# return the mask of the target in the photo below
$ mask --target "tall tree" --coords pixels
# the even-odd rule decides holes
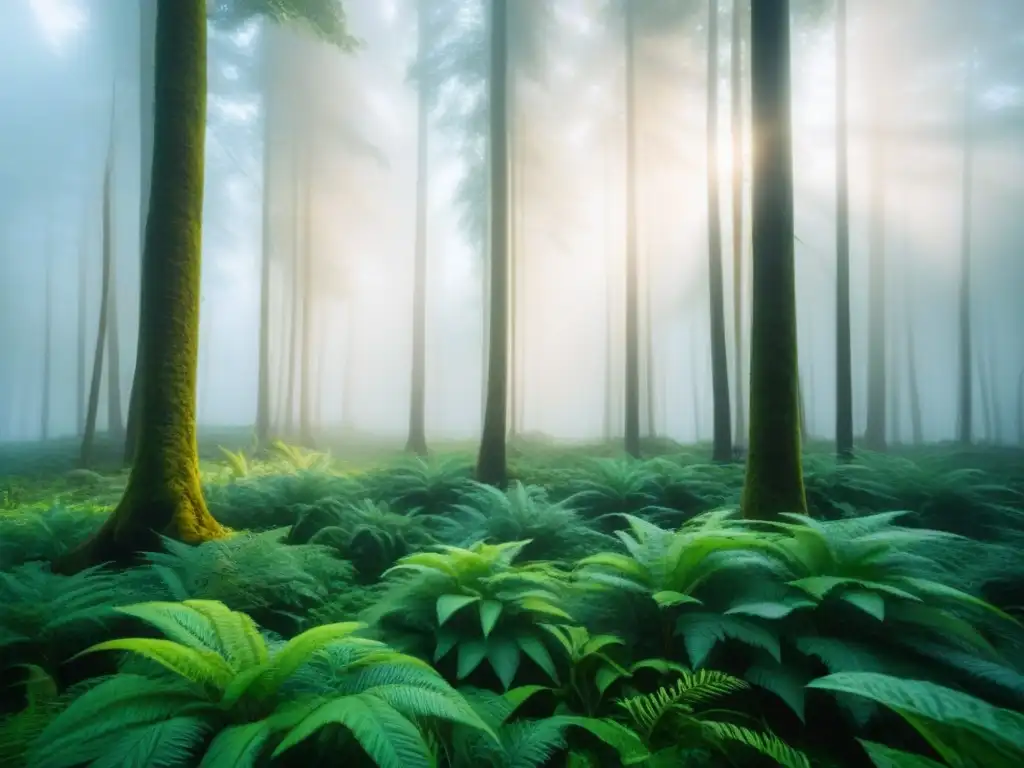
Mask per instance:
[[[745,0],[733,0],[731,38],[731,74],[732,190],[733,307],[735,416],[735,442],[741,445],[746,439],[744,388],[745,366],[743,324],[744,270],[743,259],[745,240],[743,236],[744,218],[744,110],[742,67],[743,19],[749,12]]]
[[[138,422],[139,440],[128,483],[120,503],[95,534],[56,563],[56,571],[71,573],[98,562],[132,562],[138,552],[160,547],[160,533],[192,543],[223,537],[226,532],[207,511],[199,480],[195,414],[206,101],[206,52],[207,18],[205,0],[158,0],[155,65],[155,100],[152,180],[143,259],[139,330],[143,355],[134,385],[141,388]],[[270,6],[276,15],[295,11],[279,1]],[[335,32],[344,30],[344,16],[333,16]]]
[[[625,232],[626,240],[625,289],[625,350],[624,391],[625,399],[624,448],[629,455],[638,458],[640,454],[640,382],[639,359],[640,352],[639,323],[637,196],[636,97],[636,12],[634,3],[627,2],[624,9],[625,79],[626,122],[625,135]]]
[[[86,341],[88,276],[89,230],[89,216],[87,212],[83,219],[78,255],[77,274],[78,289],[77,298],[77,345],[76,386],[76,435],[80,437],[84,434],[86,418],[86,372],[87,362]]]
[[[725,317],[718,156],[718,25],[719,7],[718,0],[708,0],[707,87],[706,125],[707,145],[708,252],[710,297],[710,340],[713,406],[713,461],[724,462],[732,460],[732,439]]]
[[[41,440],[46,441],[49,437],[49,432],[51,416],[52,327],[53,303],[53,255],[54,251],[53,236],[53,228],[57,222],[51,222],[49,229],[50,233],[46,246],[44,283],[45,287],[44,314],[44,332],[43,355],[41,419],[40,430]]]
[[[751,5],[751,70],[753,135],[757,137],[754,154],[752,213],[753,221],[753,268],[749,452],[742,502],[743,516],[753,519],[772,519],[784,512],[805,512],[807,507],[802,474],[794,244],[793,173],[790,67],[790,0],[758,0]]]
[[[974,152],[973,107],[975,58],[972,37],[966,65],[963,94],[963,118],[961,200],[962,207],[961,214],[960,270],[959,283],[959,343],[957,437],[959,443],[966,445],[971,442],[973,431],[973,388],[971,299],[972,285],[971,255],[973,216],[973,184]]]
[[[885,160],[885,139],[876,133],[870,140],[869,195],[870,199],[869,222],[869,313],[867,376],[867,409],[864,442],[866,447],[875,451],[884,451],[887,443],[887,393],[886,389],[887,371],[887,338],[886,215],[886,194],[884,178]]]
[[[107,354],[107,406],[108,432],[111,438],[118,441],[124,438],[124,425],[121,399],[120,376],[120,357],[117,304],[116,249],[112,237],[111,242],[111,263],[108,277],[110,285],[107,291],[107,325],[106,332]]]
[[[98,317],[98,323],[87,409],[80,450],[79,467],[88,468],[92,466],[95,434],[102,375],[104,345],[106,341],[106,327],[108,322],[109,294],[111,289],[112,249],[111,212],[112,206],[111,193],[113,170],[113,123],[111,123],[111,135],[108,147],[103,179],[101,226],[102,254],[101,289]]]
[[[417,87],[417,167],[414,260],[412,337],[412,358],[409,427],[406,450],[421,456],[427,453],[425,418],[426,396],[427,250],[427,221],[429,177],[429,103],[425,83],[421,80],[426,77],[426,58],[429,52],[428,0],[418,0],[417,53],[419,81]]]
[[[476,469],[477,480],[502,488],[507,482],[507,433],[508,369],[509,237],[507,94],[508,64],[508,0],[491,0],[489,17],[490,37],[489,122],[490,195],[491,203],[490,225],[488,359],[483,427]]]
[[[847,0],[837,0],[835,28],[835,66],[836,70],[835,103],[836,135],[836,258],[837,268],[836,289],[837,293],[836,340],[836,452],[840,461],[853,458],[854,445],[850,293],[849,175],[848,144],[847,63]]]

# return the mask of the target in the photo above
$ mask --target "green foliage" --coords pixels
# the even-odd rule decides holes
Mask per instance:
[[[443,514],[457,504],[474,487],[471,465],[460,457],[430,460],[417,457],[407,458],[386,470],[373,473],[366,479],[367,491],[371,497],[384,501],[393,509],[409,514]]]
[[[143,603],[118,610],[155,627],[164,638],[120,638],[95,645],[83,652],[124,651],[146,658],[166,670],[160,675],[117,674],[78,697],[50,723],[36,741],[31,763],[38,768],[70,768],[85,761],[112,766],[173,766],[189,764],[205,748],[200,766],[256,766],[266,753],[281,754],[329,726],[342,727],[378,766],[430,766],[429,753],[420,722],[426,720],[448,721],[486,730],[486,726],[466,703],[422,662],[394,651],[379,642],[357,636],[362,625],[350,622],[321,626],[303,632],[277,648],[271,650],[248,615],[228,610],[221,602],[192,600],[179,603]],[[333,679],[315,695],[288,692],[301,670],[324,652],[331,652]]]
[[[552,680],[558,675],[547,644],[551,641],[541,625],[571,623],[571,617],[559,606],[567,584],[564,573],[549,563],[512,564],[529,542],[510,542],[494,545],[479,543],[467,549],[445,546],[437,552],[424,552],[405,557],[385,575],[399,575],[394,586],[367,615],[390,638],[422,655],[431,655],[435,664],[454,658],[454,676],[459,680],[467,679],[486,661],[499,682],[506,689],[516,680],[524,656]]]
[[[851,673],[831,674],[810,683],[810,687],[843,694],[864,697],[897,713],[921,735],[932,749],[952,768],[982,768],[986,766],[1009,766],[1019,764],[1024,757],[1024,714],[998,708],[966,694],[923,681],[904,679],[869,672]],[[932,764],[917,756],[912,756],[880,745],[862,742],[876,764],[881,767],[892,765],[898,768],[910,768]]]
[[[346,17],[342,3],[335,0],[208,0],[208,15],[213,23],[232,28],[237,27],[257,18],[265,18],[276,23],[288,23],[299,24],[308,28],[313,35],[344,50],[352,50],[356,45],[356,40],[349,34]]]
[[[587,527],[576,511],[564,503],[550,502],[544,489],[537,486],[524,486],[520,481],[514,481],[508,491],[504,492],[489,485],[475,484],[463,503],[456,506],[456,510],[462,513],[465,520],[461,544],[466,545],[479,541],[499,543],[530,540],[519,556],[524,560],[548,560],[571,561],[587,553],[607,547],[612,543],[608,538]]]

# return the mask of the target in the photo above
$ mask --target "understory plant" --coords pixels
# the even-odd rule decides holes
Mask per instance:
[[[83,652],[124,651],[154,662],[154,671],[147,674],[120,672],[80,695],[47,726],[35,743],[29,763],[36,768],[69,768],[87,763],[95,768],[185,767],[199,757],[202,768],[255,766],[269,755],[279,755],[330,726],[338,728],[381,768],[429,768],[431,764],[424,721],[447,721],[487,731],[473,709],[426,664],[357,634],[364,626],[353,622],[319,626],[271,648],[250,618],[215,601],[188,600],[181,603],[150,602],[118,609],[161,631],[163,638],[119,638],[98,644]],[[313,691],[301,687],[303,669],[320,654],[333,650],[330,680]]]

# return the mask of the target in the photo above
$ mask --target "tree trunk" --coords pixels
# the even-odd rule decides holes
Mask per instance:
[[[355,370],[355,332],[354,323],[355,313],[353,303],[351,299],[347,302],[345,322],[345,353],[343,373],[342,396],[342,413],[341,422],[343,431],[351,431],[354,427],[353,413]]]
[[[520,235],[517,225],[521,208],[520,193],[520,164],[517,77],[513,74],[508,81],[508,105],[510,124],[508,140],[509,196],[509,294],[509,366],[508,370],[509,388],[507,423],[508,436],[510,440],[516,437],[518,412],[519,338],[520,332],[518,306]]]
[[[753,247],[752,326],[750,376],[750,429],[746,478],[742,501],[743,516],[750,519],[772,519],[784,512],[807,512],[801,464],[799,380],[794,250],[793,171],[791,121],[789,0],[757,0],[751,7],[752,134],[759,138],[755,147],[753,185]]]
[[[115,442],[123,439],[125,430],[122,409],[120,381],[120,365],[117,302],[116,258],[113,253],[114,247],[111,241],[111,264],[108,277],[110,285],[106,293],[108,305],[107,314],[107,354],[108,434]],[[113,233],[110,238],[113,242]]]
[[[85,428],[87,392],[86,391],[86,350],[87,344],[86,340],[88,279],[87,279],[89,231],[88,223],[83,223],[78,263],[78,285],[77,308],[78,319],[77,338],[76,393],[76,436],[83,437]],[[84,222],[89,222],[89,216],[85,215]]]
[[[80,451],[79,464],[80,468],[90,468],[93,464],[93,452],[102,376],[104,346],[107,336],[108,313],[110,304],[109,297],[111,286],[110,274],[112,267],[111,197],[113,148],[113,140],[111,136],[104,173],[102,200],[102,261],[101,290],[97,328],[97,332],[87,410]]]
[[[962,194],[961,249],[959,292],[959,361],[958,424],[957,439],[960,444],[969,446],[973,433],[973,401],[971,295],[972,290],[971,249],[973,218],[973,167],[974,163],[973,130],[973,111],[971,101],[973,97],[973,77],[974,59],[972,51],[969,59],[964,89],[963,118],[964,122]]]
[[[477,481],[500,487],[507,485],[507,436],[508,364],[509,232],[507,98],[508,45],[507,32],[508,11],[507,0],[491,0],[490,15],[491,54],[490,69],[490,193],[491,197],[490,298],[487,384],[481,442],[476,467]]]
[[[710,337],[713,409],[713,438],[712,459],[717,462],[731,461],[733,457],[725,317],[718,159],[718,0],[709,0],[708,14],[707,103],[706,125],[707,145],[707,177],[710,307]]]
[[[743,298],[744,278],[743,252],[744,198],[743,192],[744,170],[744,133],[742,65],[742,22],[745,11],[744,0],[733,0],[731,55],[731,105],[732,155],[732,228],[733,274],[734,385],[735,397],[735,445],[742,445],[746,442],[744,370]]]
[[[53,245],[52,240],[47,244],[45,271],[44,334],[43,353],[41,419],[40,430],[41,440],[45,441],[49,439],[49,432],[51,417],[52,324],[53,304]],[[56,220],[50,226],[55,226]]]
[[[906,317],[907,365],[908,393],[910,412],[912,441],[915,446],[923,444],[923,425],[916,355],[916,347],[914,335],[914,326],[911,305],[908,299]]]
[[[271,192],[274,180],[272,147],[278,122],[274,113],[276,108],[274,70],[277,63],[273,55],[273,35],[265,32],[263,58],[263,157],[261,243],[258,384],[255,432],[257,445],[262,448],[269,444],[271,428],[270,315],[271,296],[270,292],[272,241],[273,230],[271,224]]]
[[[645,259],[644,282],[645,287],[644,304],[644,357],[645,363],[644,384],[646,398],[647,436],[651,438],[657,438],[656,400],[654,347],[653,310],[652,262],[648,251]]]
[[[993,353],[991,347],[986,350],[985,363],[989,385],[992,422],[992,428],[990,432],[990,438],[994,444],[999,445],[1003,444],[1003,428],[1004,424],[998,390],[998,379],[995,364],[996,357]]]
[[[313,288],[313,244],[314,228],[312,190],[313,182],[312,151],[308,142],[304,151],[303,209],[302,213],[303,233],[300,253],[302,290],[300,346],[299,425],[300,444],[312,448],[313,441],[311,415],[312,379],[312,310],[314,301]]]
[[[799,406],[799,418],[801,441],[805,442],[809,439],[804,380],[801,374],[798,384]]]
[[[886,237],[884,171],[883,139],[876,137],[872,139],[870,177],[870,204],[869,319],[867,403],[865,446],[874,451],[885,451],[887,442],[886,365],[887,300],[886,293]]]
[[[140,70],[139,109],[140,131],[140,198],[139,221],[139,261],[143,258],[150,201],[154,143],[155,59],[155,44],[157,20],[157,0],[139,0],[140,26],[140,41],[139,60]],[[130,464],[134,459],[138,439],[140,401],[140,362],[144,354],[142,348],[143,338],[140,333],[136,347],[135,367],[130,392],[123,460],[126,465]],[[145,286],[140,286],[140,317],[143,290]]]
[[[302,178],[299,168],[297,139],[293,139],[296,143],[292,150],[292,221],[291,298],[289,313],[289,334],[287,380],[287,391],[285,399],[285,417],[284,428],[289,440],[295,438],[295,428],[297,381],[299,374],[299,355],[302,290],[300,224],[301,217],[299,188]]]
[[[982,411],[983,437],[984,442],[989,443],[994,442],[994,429],[991,388],[984,354],[975,355],[979,390]]]
[[[1018,419],[1018,442],[1020,446],[1024,447],[1024,369],[1021,370],[1018,381],[1017,405],[1018,409],[1017,415]]]
[[[425,430],[426,381],[427,223],[429,176],[429,106],[426,94],[426,84],[420,81],[417,96],[417,162],[413,297],[411,394],[409,428],[406,451],[425,457],[428,451]],[[429,53],[429,38],[427,20],[429,9],[427,0],[419,0],[418,15],[418,46],[417,55],[421,66]],[[426,67],[420,66],[420,76],[425,77]]]
[[[62,573],[74,572],[94,563],[133,561],[138,552],[160,548],[159,533],[191,543],[222,537],[227,533],[208,513],[199,480],[195,415],[206,99],[206,0],[159,0],[156,43],[155,126],[151,197],[142,270],[143,297],[139,333],[144,337],[139,422],[139,440],[135,459],[122,501],[95,535],[57,564]]]
[[[640,437],[639,323],[638,268],[638,258],[636,134],[636,61],[635,8],[631,2],[625,5],[625,42],[626,58],[625,79],[626,101],[626,150],[625,175],[626,213],[625,232],[626,236],[625,315],[625,407],[624,446],[626,453],[635,458],[641,456]]]
[[[837,0],[836,17],[836,189],[837,207],[836,222],[837,244],[836,391],[836,453],[840,461],[852,460],[854,449],[850,291],[849,174],[848,147],[847,62],[847,0]]]

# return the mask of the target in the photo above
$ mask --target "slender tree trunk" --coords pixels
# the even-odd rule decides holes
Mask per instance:
[[[285,404],[285,431],[290,440],[295,438],[295,427],[297,384],[299,373],[299,355],[302,294],[302,254],[300,238],[301,215],[299,187],[303,180],[299,169],[298,148],[293,146],[292,181],[292,226],[291,297],[289,316],[288,377]]]
[[[273,32],[265,32],[263,56],[263,156],[260,287],[258,386],[255,432],[257,445],[264,448],[270,443],[271,423],[270,336],[271,263],[273,230],[271,224],[271,193],[274,183],[272,146],[277,134],[275,69],[277,62],[274,53]]]
[[[798,391],[799,399],[799,418],[801,441],[805,444],[809,437],[808,428],[808,423],[806,407],[805,389],[803,376],[801,375],[799,381],[799,387]]]
[[[1022,369],[1018,379],[1018,384],[1017,403],[1018,409],[1017,413],[1018,421],[1018,443],[1024,448],[1024,369]]]
[[[971,443],[973,432],[973,412],[972,339],[971,297],[972,287],[971,252],[973,219],[973,170],[974,160],[973,111],[972,107],[974,58],[972,49],[968,64],[964,88],[963,118],[964,122],[961,231],[961,251],[959,293],[959,355],[958,442],[964,446]]]
[[[891,440],[898,445],[902,443],[902,405],[901,392],[902,382],[900,378],[900,368],[897,364],[898,360],[896,353],[892,353],[892,359],[889,368],[889,428]]]
[[[476,480],[499,487],[507,485],[507,427],[508,375],[509,221],[507,90],[508,73],[507,0],[491,0],[490,13],[491,56],[490,67],[490,193],[491,197],[490,298],[487,384],[482,435],[476,469]]]
[[[140,36],[139,62],[140,66],[139,110],[140,132],[140,197],[139,220],[139,259],[141,263],[145,246],[146,228],[149,213],[154,144],[155,60],[155,45],[157,22],[157,0],[139,0]],[[130,464],[134,459],[138,439],[140,402],[140,363],[144,353],[142,349],[143,337],[140,333],[136,346],[135,368],[130,391],[127,424],[125,435],[123,460],[126,465]],[[140,286],[140,317],[143,290],[145,286]]]
[[[425,419],[426,391],[427,255],[427,222],[429,179],[429,106],[426,94],[426,84],[420,82],[417,96],[417,166],[414,259],[412,338],[412,356],[410,418],[406,451],[422,456],[427,454]],[[417,56],[422,66],[429,52],[429,39],[427,17],[429,11],[428,0],[419,0],[418,45]],[[425,77],[425,67],[421,66],[421,77]]]
[[[107,347],[108,431],[111,438],[115,441],[123,440],[125,432],[122,409],[120,381],[120,366],[117,301],[116,257],[112,252],[109,275],[110,285],[106,292],[108,304],[107,317]],[[114,250],[112,234],[111,250]]]
[[[41,418],[40,430],[41,440],[45,441],[49,439],[51,415],[52,363],[52,326],[53,304],[53,249],[52,234],[47,246],[45,269],[44,335],[43,354]],[[51,228],[56,225],[55,221],[50,223]]]
[[[606,439],[610,441],[615,435],[617,394],[616,377],[616,353],[619,348],[616,322],[616,290],[614,250],[612,246],[611,228],[614,212],[612,189],[612,161],[611,142],[604,151],[605,167],[604,171],[605,191],[604,200],[606,207],[604,218],[604,250],[606,273],[606,305],[605,309],[606,339],[605,384],[605,423],[604,432]]]
[[[731,86],[732,176],[732,238],[733,260],[733,300],[735,427],[734,443],[741,446],[746,442],[744,366],[743,302],[744,274],[743,256],[744,196],[743,192],[744,170],[744,131],[742,57],[742,21],[746,13],[745,0],[733,0],[731,55]]]
[[[1003,427],[1004,423],[998,390],[998,381],[995,364],[996,357],[993,353],[991,347],[986,350],[985,361],[989,385],[989,397],[991,406],[992,426],[990,433],[990,438],[994,444],[999,445],[1003,444]]]
[[[95,536],[60,561],[55,569],[68,574],[95,563],[133,561],[138,552],[160,548],[158,533],[192,543],[225,536],[225,531],[208,513],[200,485],[195,422],[197,359],[206,100],[206,4],[204,0],[159,0],[156,43],[155,124],[150,214],[148,218],[142,272],[143,295],[139,333],[144,337],[140,384],[139,443],[123,499]]]
[[[624,445],[626,453],[637,459],[641,456],[640,435],[640,411],[638,258],[636,132],[636,61],[635,8],[631,2],[625,5],[625,38],[626,60],[625,78],[626,98],[626,150],[625,177],[626,211],[625,340],[625,403]]]
[[[87,224],[83,223],[78,263],[78,287],[77,306],[78,314],[77,345],[76,388],[76,436],[82,437],[85,429],[87,396],[86,387],[86,350],[87,344],[86,340],[87,314],[88,275],[89,229]],[[86,215],[84,223],[90,219]]]
[[[510,127],[508,139],[509,195],[510,206],[509,245],[508,257],[509,261],[509,361],[508,366],[509,390],[507,424],[509,440],[516,436],[518,409],[519,330],[518,304],[519,254],[521,247],[517,225],[521,203],[519,198],[520,192],[519,165],[520,158],[519,143],[518,97],[517,78],[513,75],[508,82],[508,109],[510,113]]]
[[[719,462],[730,461],[733,457],[725,317],[718,159],[718,0],[709,0],[708,12],[707,105],[706,124],[707,146],[707,181],[710,302],[710,338],[713,408],[713,460]]]
[[[346,308],[345,327],[345,353],[343,373],[342,404],[342,417],[341,422],[343,431],[350,431],[354,429],[354,411],[353,407],[354,399],[355,365],[355,328],[354,323],[355,315],[353,303],[350,298]]]
[[[908,393],[910,413],[912,441],[915,446],[923,445],[923,426],[918,375],[912,309],[912,305],[909,300],[909,281],[907,281],[908,300],[906,304],[906,315],[907,367]]]
[[[752,134],[759,138],[755,147],[753,185],[753,263],[749,449],[742,507],[744,516],[751,519],[773,519],[783,512],[807,512],[801,461],[800,408],[794,249],[793,172],[790,72],[790,17],[788,0],[756,0],[751,7]]]
[[[836,15],[836,193],[837,204],[836,225],[837,238],[836,397],[836,453],[841,461],[852,459],[854,450],[852,371],[850,292],[850,270],[848,124],[847,85],[847,0],[837,0]]]
[[[988,373],[984,354],[977,354],[975,358],[982,412],[983,436],[984,442],[991,443],[994,439],[994,428],[991,391],[991,383],[988,377]]]
[[[888,328],[887,318],[886,273],[886,224],[884,174],[885,163],[881,138],[875,137],[872,141],[871,154],[870,206],[869,319],[867,403],[865,446],[874,451],[885,451],[887,443],[887,417],[886,390],[887,369],[886,335]]]
[[[656,392],[655,381],[656,369],[654,357],[653,300],[653,268],[649,250],[645,259],[646,266],[644,277],[645,292],[644,299],[644,324],[645,328],[644,339],[645,381],[644,379],[646,399],[647,433],[649,438],[657,438],[656,405]]]
[[[95,347],[85,426],[82,439],[79,462],[80,468],[90,468],[93,463],[93,452],[102,376],[104,343],[107,337],[106,330],[110,303],[109,294],[111,287],[110,273],[112,269],[111,194],[113,163],[113,137],[111,137],[104,172],[102,200],[102,261],[101,290]]]
[[[314,301],[313,287],[314,281],[313,269],[314,249],[313,235],[314,231],[312,188],[314,182],[311,147],[308,143],[304,151],[303,210],[302,214],[303,234],[300,253],[301,257],[301,275],[302,289],[300,345],[299,432],[301,445],[312,448],[313,442],[311,417],[312,377],[312,309]]]

